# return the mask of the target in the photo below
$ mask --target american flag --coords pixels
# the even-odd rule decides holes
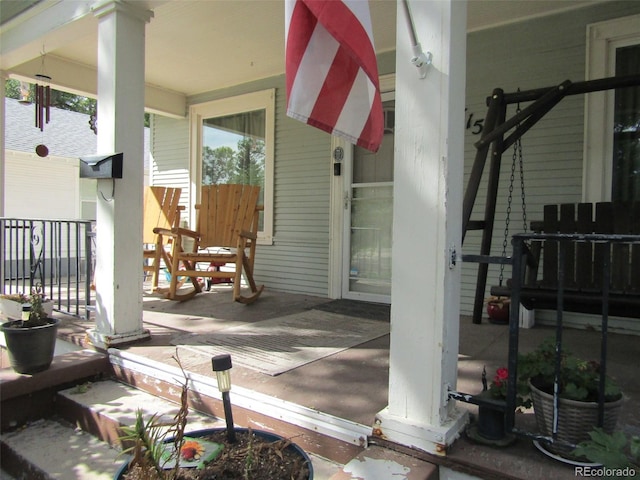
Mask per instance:
[[[378,150],[383,137],[383,116],[369,7],[367,0],[285,0],[285,15],[287,115],[335,135],[342,136],[351,142],[374,152]]]

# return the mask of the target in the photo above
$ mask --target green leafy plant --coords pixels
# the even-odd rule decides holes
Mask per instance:
[[[38,283],[32,290],[30,297],[30,305],[31,305],[28,318],[25,322],[32,326],[43,325],[48,322],[48,316],[43,306],[43,303],[45,299],[42,290],[42,286]]]
[[[152,468],[157,472],[158,478],[165,478],[164,465],[162,458],[162,453],[164,452],[163,443],[167,433],[165,427],[168,425],[160,423],[157,415],[152,415],[149,419],[145,421],[142,409],[136,410],[136,420],[134,425],[129,427],[122,427],[122,433],[120,440],[123,445],[131,445],[123,449],[122,454],[130,454],[132,457],[131,465],[146,471]]]
[[[487,390],[488,390],[492,398],[505,400],[507,395],[508,379],[509,373],[507,368],[501,367],[497,369],[493,379]],[[529,391],[528,386],[518,381],[516,388],[517,390],[516,403],[516,407],[522,407],[527,408],[531,406],[531,400],[527,396]],[[486,373],[483,369],[483,387],[486,383]]]
[[[173,358],[177,363],[186,379],[182,385],[180,405],[180,409],[170,422],[161,422],[158,415],[154,414],[145,421],[143,412],[140,408],[136,412],[136,420],[134,425],[129,427],[122,427],[122,433],[120,440],[124,448],[121,454],[131,454],[130,468],[140,470],[144,478],[156,478],[166,480],[172,480],[178,477],[180,458],[184,441],[184,435],[189,410],[188,403],[188,390],[187,377],[177,354]],[[164,455],[166,451],[165,442],[168,438],[172,438],[173,452],[168,458]],[[165,465],[172,460],[175,461],[173,468],[165,469]],[[150,473],[155,471],[155,477]]]
[[[590,440],[582,442],[577,446],[573,453],[578,456],[584,457],[592,462],[600,464],[607,468],[614,469],[623,469],[627,467],[640,467],[640,436],[633,436],[629,439],[622,431],[616,431],[611,434],[607,434],[600,427],[595,427],[593,431],[589,433]]]
[[[2,297],[9,300],[14,301],[23,305],[29,305],[28,315],[23,314],[23,316],[19,322],[15,322],[14,327],[27,328],[45,325],[49,323],[49,317],[44,307],[44,303],[46,299],[42,290],[41,284],[37,284],[32,290],[30,295],[26,295],[22,293],[8,294],[3,294]]]
[[[559,376],[559,397],[579,401],[597,401],[600,378],[600,364],[596,361],[586,361],[575,357],[564,349],[561,354]],[[536,350],[527,354],[519,355],[518,370],[519,391],[527,390],[529,380],[538,388],[548,393],[552,393],[556,368],[556,350],[554,340],[550,338],[543,341]],[[621,398],[621,390],[611,378],[605,377],[605,401],[613,401]]]

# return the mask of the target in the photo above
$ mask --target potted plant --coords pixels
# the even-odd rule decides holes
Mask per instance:
[[[598,422],[598,392],[600,380],[600,362],[582,360],[563,350],[560,357],[560,367],[558,377],[558,413],[557,438],[560,442],[540,447],[562,457],[572,459],[573,448],[566,445],[576,445],[589,439],[589,433]],[[533,404],[538,430],[547,437],[552,436],[554,418],[553,409],[553,392],[556,373],[556,347],[552,339],[547,339],[533,352],[519,356],[518,367],[518,379],[520,386],[525,385],[529,390]],[[614,432],[622,402],[622,392],[611,378],[605,377],[603,432],[610,433]]]
[[[4,321],[15,319],[22,319],[23,306],[30,304],[30,296],[19,292],[18,293],[6,294],[0,294],[0,318]],[[53,302],[49,299],[42,298],[42,307],[49,318],[53,311]]]
[[[475,396],[478,400],[478,413],[477,422],[471,425],[467,432],[472,439],[480,443],[493,446],[507,446],[515,441],[515,436],[505,430],[506,397],[508,378],[508,370],[502,366],[497,370],[491,382],[488,386],[486,371],[484,367],[481,379],[483,388],[482,392]],[[516,403],[516,410],[529,407],[531,404],[530,400],[523,397],[519,388]]]
[[[24,374],[33,374],[48,369],[51,364],[54,353],[59,320],[52,318],[45,307],[45,301],[41,287],[37,286],[32,291],[31,296],[19,295],[17,300],[22,307],[21,318],[10,318],[0,326],[0,330],[4,333],[10,364],[16,372]]]
[[[164,422],[155,414],[145,421],[142,410],[136,411],[136,423],[130,427],[122,427],[123,434],[120,438],[123,448],[122,453],[131,457],[120,466],[113,480],[196,480],[200,479],[255,480],[313,480],[313,466],[307,453],[288,439],[270,432],[234,427],[230,403],[224,405],[227,428],[212,428],[190,432],[186,431],[189,409],[187,377],[176,352],[175,359],[186,378],[182,385],[180,408],[172,421]],[[226,357],[223,368],[227,368],[226,375],[218,376],[218,387],[223,394],[223,402],[229,402],[230,377],[228,371],[231,367],[230,355],[221,355],[213,358],[214,370],[217,358]]]

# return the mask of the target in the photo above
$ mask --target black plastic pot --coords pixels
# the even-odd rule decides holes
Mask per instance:
[[[295,443],[291,443],[286,450],[294,452],[305,460],[308,466],[309,471],[309,475],[306,480],[313,480],[314,476],[313,467],[311,460],[307,453]],[[226,431],[226,428],[211,428],[185,433],[185,436],[197,438],[204,437],[221,432]],[[261,438],[271,442],[274,442],[285,439],[282,436],[264,431],[251,429],[252,433]],[[123,480],[124,476],[127,472],[130,460],[128,460],[123,463],[114,476],[114,480]],[[246,428],[235,428],[236,433],[246,432],[250,430]],[[167,439],[166,442],[172,442],[174,439]]]
[[[0,330],[4,333],[10,364],[13,369],[18,373],[25,374],[32,374],[43,371],[49,368],[53,359],[59,321],[58,319],[49,318],[50,323],[43,326],[24,328],[15,327],[20,324],[19,320],[11,321],[4,323],[0,326]]]

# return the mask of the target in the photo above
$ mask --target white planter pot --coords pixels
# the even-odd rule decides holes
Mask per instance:
[[[22,319],[22,306],[24,305],[16,301],[0,297],[0,319],[3,321],[8,321],[9,319],[18,320]],[[49,318],[52,314],[53,310],[53,303],[50,299],[43,302],[43,307]]]

